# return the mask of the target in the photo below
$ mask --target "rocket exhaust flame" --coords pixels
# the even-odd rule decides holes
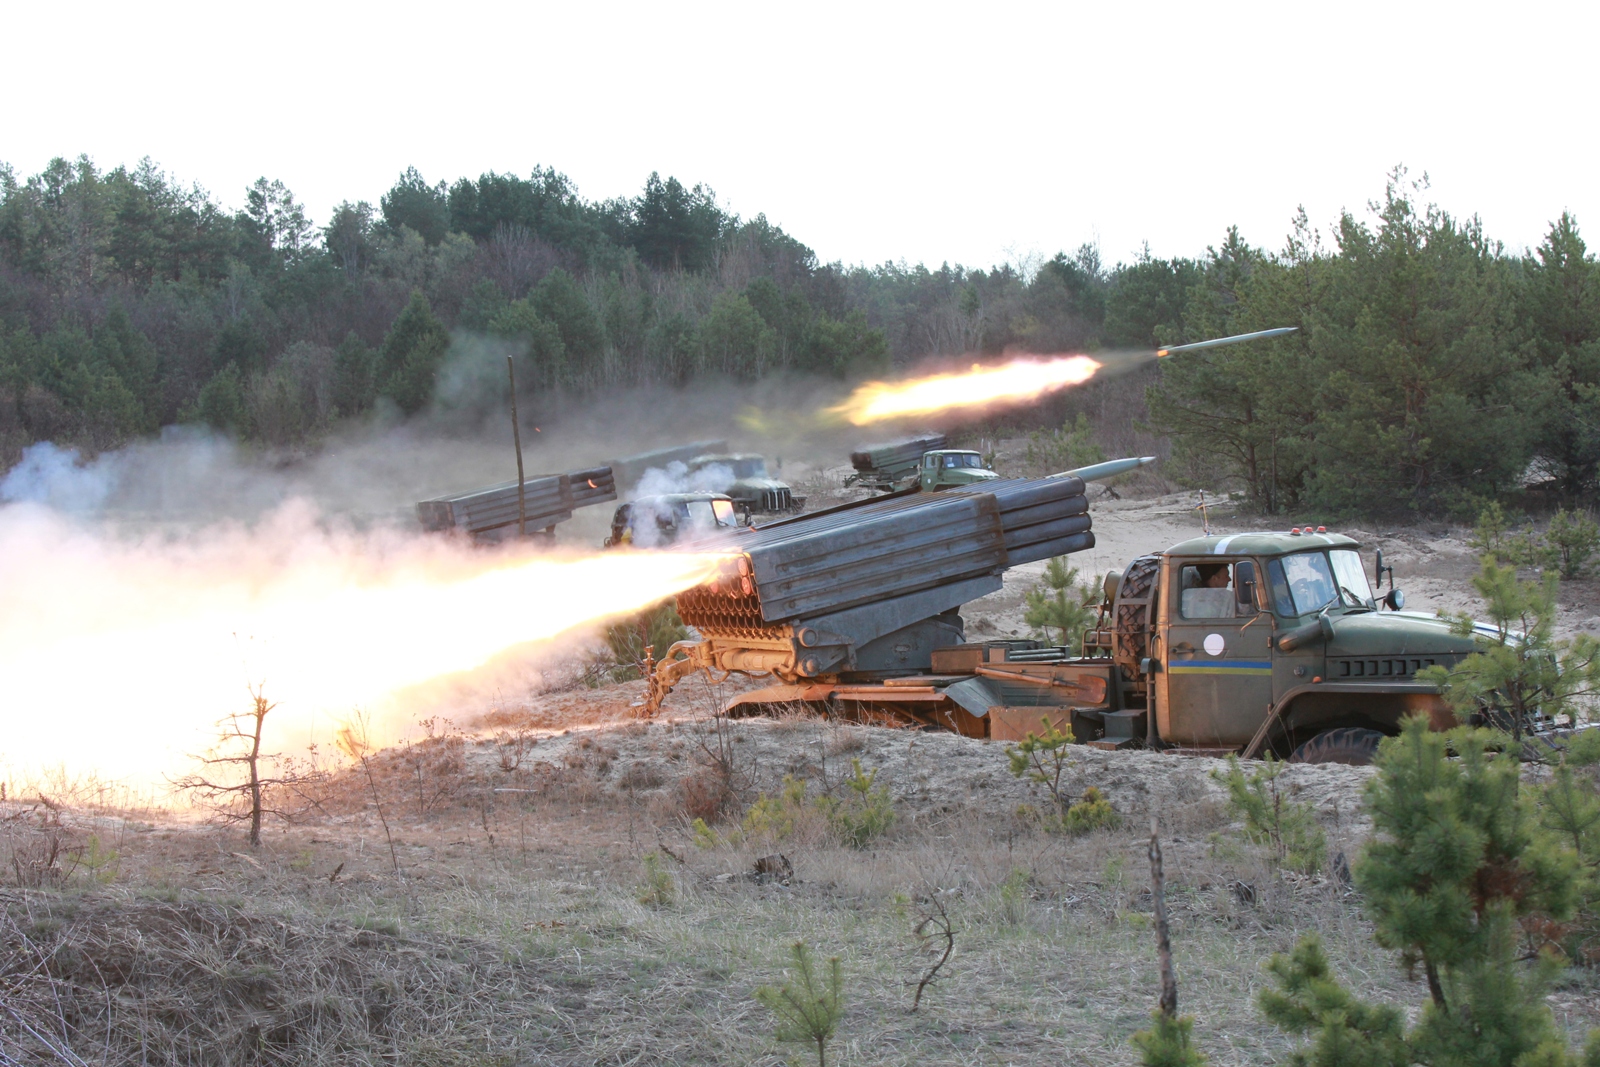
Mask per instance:
[[[38,508],[0,510],[0,717],[0,777],[52,767],[150,786],[187,769],[187,756],[209,747],[215,722],[247,699],[245,685],[260,681],[280,709],[268,723],[273,751],[302,755],[315,719],[323,743],[356,706],[380,707],[409,687],[481,667],[509,649],[547,641],[643,607],[715,576],[726,559],[714,553],[634,552],[567,554],[475,550],[447,541],[389,532],[328,531],[304,506],[288,508],[254,531],[217,526],[189,539],[124,540],[79,529]]]
[[[899,418],[927,416],[949,411],[979,409],[993,405],[1030,401],[1045,394],[1089,381],[1102,365],[1086,355],[1067,356],[1019,356],[1001,364],[986,367],[975,364],[970,371],[936,374],[895,383],[869,382],[860,386],[843,402],[826,411],[858,427]]]

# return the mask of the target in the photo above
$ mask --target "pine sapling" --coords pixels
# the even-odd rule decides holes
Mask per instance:
[[[808,947],[802,942],[796,942],[791,949],[793,964],[788,980],[781,987],[761,986],[755,992],[756,999],[778,1017],[779,1025],[776,1035],[779,1040],[814,1044],[818,1057],[818,1067],[826,1067],[826,1046],[834,1035],[843,1012],[843,984],[840,958],[831,956],[827,961],[825,974],[819,974]]]
[[[1033,630],[1036,636],[1055,641],[1075,654],[1081,652],[1082,634],[1094,623],[1102,596],[1097,588],[1078,584],[1078,569],[1069,565],[1065,556],[1051,559],[1046,567],[1042,585],[1025,593],[1026,611],[1023,619]]]
[[[1305,873],[1320,870],[1326,857],[1326,836],[1309,804],[1294,799],[1278,780],[1287,767],[1269,754],[1260,768],[1246,775],[1236,757],[1230,756],[1226,773],[1212,772],[1212,777],[1227,787],[1231,811],[1244,819],[1247,838],[1255,844],[1268,848],[1277,864]]]

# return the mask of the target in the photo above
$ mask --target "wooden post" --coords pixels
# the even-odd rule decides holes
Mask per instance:
[[[515,378],[513,356],[507,355],[508,374],[510,386],[510,395],[511,417],[518,472],[518,530],[519,538],[526,537],[525,492],[525,483],[523,459],[520,443],[520,432],[515,391]]]
[[[1152,890],[1157,938],[1161,988],[1159,1008],[1167,1018],[1175,1018],[1177,1013],[1177,985],[1172,959],[1169,931],[1164,895],[1164,876],[1161,850],[1159,845],[1157,819],[1152,815],[1149,854],[1151,866]]]

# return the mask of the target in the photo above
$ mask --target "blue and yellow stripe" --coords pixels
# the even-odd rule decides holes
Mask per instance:
[[[1170,663],[1168,669],[1171,674],[1213,674],[1236,675],[1272,676],[1272,661],[1213,659]]]

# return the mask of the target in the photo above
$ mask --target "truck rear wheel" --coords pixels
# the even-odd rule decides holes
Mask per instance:
[[[1377,730],[1355,727],[1344,727],[1325,731],[1316,735],[1296,748],[1290,757],[1290,762],[1311,764],[1330,763],[1364,766],[1372,763],[1384,735]]]

